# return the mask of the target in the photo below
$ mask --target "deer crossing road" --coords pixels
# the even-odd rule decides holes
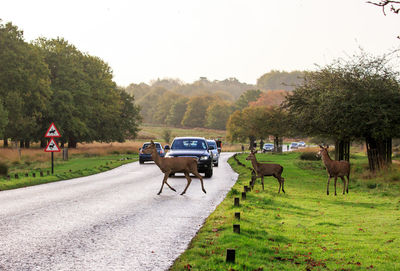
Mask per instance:
[[[141,165],[137,162],[125,165],[101,174],[81,178],[14,190],[0,192],[0,270],[167,270],[173,262],[187,247],[189,243],[209,215],[224,198],[237,179],[237,175],[227,163],[227,159],[234,153],[221,153],[219,168],[215,168],[213,177],[203,179],[207,194],[202,192],[199,180],[194,178],[186,194],[182,196],[166,187],[161,195],[157,195],[164,175],[154,163]],[[177,177],[169,178],[169,183],[178,191],[182,191],[187,182],[183,175],[177,173]]]

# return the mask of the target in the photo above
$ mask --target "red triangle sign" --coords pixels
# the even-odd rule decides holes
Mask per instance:
[[[60,133],[59,132],[55,126],[53,122],[48,129],[45,135],[45,137],[61,137]]]
[[[51,139],[47,145],[44,151],[47,152],[60,152],[60,150],[57,144],[52,137]]]

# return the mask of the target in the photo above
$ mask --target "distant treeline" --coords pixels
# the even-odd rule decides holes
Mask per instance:
[[[276,71],[271,71],[261,76],[257,81],[257,85],[253,85],[240,82],[235,78],[231,78],[221,81],[215,80],[210,82],[205,76],[190,84],[184,83],[178,79],[160,79],[152,81],[149,85],[144,83],[138,84],[131,84],[125,89],[128,93],[134,95],[138,105],[141,107],[141,114],[144,122],[149,123],[188,127],[202,127],[218,129],[225,129],[229,116],[236,110],[240,110],[250,105],[268,106],[269,105],[279,105],[284,99],[288,91],[292,90],[301,82],[304,72],[296,71],[292,72]]]
[[[29,147],[31,142],[40,142],[45,145],[44,135],[50,124],[54,122],[62,136],[59,140],[62,145],[68,143],[68,147],[75,147],[78,142],[105,141],[123,141],[128,138],[136,136],[141,119],[138,108],[133,102],[133,97],[113,82],[111,68],[101,59],[82,52],[62,38],[50,39],[40,38],[30,44],[24,41],[23,32],[11,23],[2,24],[0,19],[0,135],[4,140],[4,146],[8,145],[10,139],[18,143],[23,147]]]

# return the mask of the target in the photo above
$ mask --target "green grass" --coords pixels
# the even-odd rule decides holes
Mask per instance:
[[[46,183],[64,180],[91,175],[109,170],[124,164],[139,160],[137,154],[130,154],[120,155],[114,154],[116,155],[97,156],[79,155],[75,155],[67,161],[55,160],[54,169],[54,175],[51,174],[51,161],[47,163],[48,167],[43,168],[43,163],[34,163],[22,166],[13,169],[9,180],[5,177],[0,178],[0,190],[6,190],[30,186]],[[16,173],[20,176],[17,180],[15,177]],[[40,172],[43,172],[43,177],[40,176]],[[37,177],[32,177],[34,172]],[[28,177],[24,177],[27,172]],[[47,173],[49,171],[49,176]]]
[[[399,183],[396,179],[397,169],[381,176],[373,176],[364,172],[366,158],[361,155],[353,156],[352,163],[353,171],[351,176],[349,194],[342,196],[342,181],[338,182],[338,196],[334,196],[333,180],[331,184],[331,195],[326,196],[326,186],[327,176],[321,161],[300,161],[298,152],[279,155],[257,154],[258,161],[273,161],[284,166],[284,173],[286,194],[277,194],[278,182],[272,177],[265,178],[265,191],[262,191],[259,179],[253,191],[247,193],[247,199],[242,201],[240,207],[233,207],[234,197],[240,197],[244,185],[248,185],[250,178],[250,171],[236,164],[235,159],[230,159],[231,166],[240,173],[240,177],[226,198],[210,216],[190,245],[186,252],[181,254],[170,270],[331,270],[400,270],[400,194]],[[236,263],[225,263],[226,248],[236,248]],[[233,224],[240,224],[241,234],[233,233]],[[239,160],[248,166],[252,166],[245,159],[246,155],[238,155]],[[234,212],[241,212],[241,221],[234,219]],[[380,184],[373,188],[367,182],[373,182]],[[392,176],[390,181],[383,179]],[[371,179],[362,179],[367,175]]]

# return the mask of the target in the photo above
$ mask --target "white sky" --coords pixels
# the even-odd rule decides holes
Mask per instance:
[[[254,84],[259,77],[272,69],[291,71],[315,69],[315,64],[322,65],[328,64],[334,59],[358,52],[359,47],[372,54],[381,54],[400,47],[400,39],[395,38],[400,34],[400,15],[394,15],[387,10],[387,16],[383,15],[381,8],[368,4],[363,0],[164,0],[108,0],[0,0],[0,19],[5,23],[10,21],[24,31],[26,42],[40,37],[51,38],[62,37],[82,51],[101,58],[110,65],[114,73],[114,80],[121,86],[142,82],[149,83],[150,80],[160,78],[178,78],[189,84],[203,75],[210,80],[223,80],[230,77],[235,77],[243,82]]]

